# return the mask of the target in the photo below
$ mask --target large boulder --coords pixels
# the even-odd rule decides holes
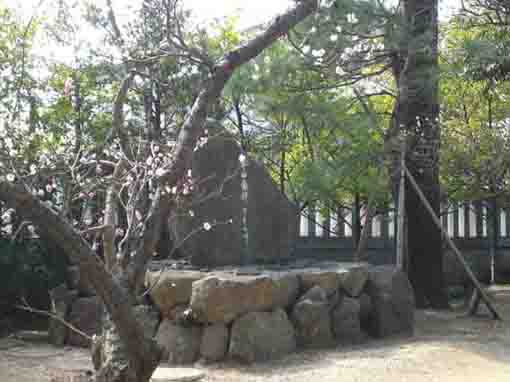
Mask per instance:
[[[190,304],[191,311],[194,319],[203,323],[228,323],[244,313],[255,311],[265,311],[288,307],[294,303],[298,295],[299,283],[296,275],[290,274],[279,275],[274,274],[257,276],[232,276],[228,277],[212,276],[193,282],[192,294]]]
[[[168,320],[165,320],[161,322],[156,335],[156,342],[163,347],[163,355],[162,360],[167,361],[172,364],[187,364],[195,362],[198,358],[200,352],[200,348],[202,335],[202,328],[198,326],[191,326],[185,327],[174,323]]]
[[[66,278],[67,283],[70,289],[76,289],[81,297],[88,297],[96,295],[96,293],[87,277],[86,272],[82,268],[77,265],[72,265],[67,267]]]
[[[134,306],[134,310],[136,318],[140,321],[145,332],[148,337],[153,337],[156,333],[160,320],[159,316],[159,312],[153,307],[146,305],[138,305]]]
[[[365,336],[361,329],[360,320],[360,300],[344,296],[339,304],[332,310],[332,324],[333,332],[337,342],[344,343],[360,343],[365,337]]]
[[[146,277],[146,283],[150,291],[150,296],[159,309],[163,317],[170,318],[175,307],[178,305],[188,304],[191,297],[192,287],[192,283],[204,277],[203,273],[197,271],[177,270],[161,270],[163,271],[147,272]]]
[[[457,258],[452,250],[445,250],[443,254],[443,269],[444,279],[447,286],[464,286],[470,284],[470,280],[464,268]],[[480,250],[468,250],[463,252],[463,255],[466,261],[470,266],[473,272],[478,279],[486,282],[490,280],[490,257],[486,255],[486,251]]]
[[[65,284],[63,284],[49,291],[51,302],[51,313],[62,320],[66,320],[73,302],[77,297],[78,294],[76,290],[69,290]],[[48,338],[53,345],[60,346],[65,344],[68,331],[67,326],[60,321],[54,318],[50,318],[48,328]]]
[[[250,158],[246,158],[247,201],[242,199],[242,175],[240,158],[241,150],[234,137],[220,128],[210,128],[208,142],[195,151],[192,158],[190,182],[195,186],[189,199],[180,204],[170,219],[171,233],[175,242],[182,243],[181,252],[184,256],[190,257],[193,264],[203,266],[216,266],[257,262],[276,262],[290,256],[298,234],[298,208],[283,195],[263,165]],[[197,229],[205,223],[212,224],[212,229]],[[246,227],[247,237],[242,233]],[[242,210],[247,208],[245,217]],[[191,232],[193,237],[187,240]],[[193,206],[190,214],[189,205]]]
[[[366,293],[364,292],[359,296],[360,310],[360,314],[359,312],[361,326],[364,328],[368,327],[371,314],[373,307],[370,296]]]
[[[405,273],[392,266],[376,266],[369,269],[369,277],[366,287],[366,291],[370,298],[371,308],[368,319],[366,321],[366,330],[371,335],[379,338],[397,334],[401,334],[412,335],[414,327],[414,313],[415,305],[413,289]]]
[[[317,270],[313,269],[311,270],[307,270],[299,274],[301,284],[301,288],[305,291],[309,290],[315,286],[319,286],[327,295],[332,295],[339,290],[340,282],[339,276],[336,271],[328,270]]]
[[[292,309],[291,318],[295,328],[297,341],[298,345],[306,347],[323,347],[333,344],[333,336],[331,328],[330,307],[326,293],[321,287],[315,286],[302,296]]]
[[[330,263],[326,262],[315,268],[309,268],[298,271],[302,289],[306,291],[315,286],[319,286],[330,296],[340,289],[348,295],[352,297],[356,297],[360,295],[368,278],[368,264],[364,263]]]
[[[70,324],[91,337],[95,334],[99,334],[101,327],[101,321],[103,308],[101,302],[98,297],[91,297],[77,298],[72,305],[68,320]],[[72,330],[69,330],[67,343],[71,345],[85,347],[89,347],[91,343],[90,340],[78,333]]]
[[[200,355],[207,361],[211,361],[213,362],[223,360],[227,354],[229,339],[229,331],[226,325],[220,324],[212,324],[204,327],[200,350]]]
[[[369,267],[368,264],[362,263],[354,263],[337,270],[340,285],[341,289],[350,297],[358,297],[362,292],[368,279],[368,271]]]
[[[252,362],[272,360],[292,352],[296,349],[296,342],[294,329],[284,310],[278,309],[272,312],[250,312],[237,319],[232,325],[229,353],[232,358],[247,362]]]

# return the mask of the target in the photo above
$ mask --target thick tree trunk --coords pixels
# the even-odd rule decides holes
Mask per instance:
[[[398,78],[399,92],[398,106],[396,108],[395,122],[399,132],[406,132],[406,144],[407,150],[406,163],[437,215],[440,209],[439,161],[440,130],[439,126],[438,81],[438,19],[437,15],[438,7],[437,0],[407,0],[403,2],[404,17],[407,23],[406,40],[403,51],[403,66]],[[417,307],[447,308],[448,303],[443,280],[443,268],[442,237],[440,232],[412,188],[405,186],[405,209],[408,227],[408,274],[414,288]]]

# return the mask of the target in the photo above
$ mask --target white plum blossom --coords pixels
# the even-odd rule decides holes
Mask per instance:
[[[302,51],[304,54],[308,54],[309,53],[311,48],[310,47],[309,45],[305,45],[302,49]]]
[[[315,26],[310,29],[310,33],[316,33],[317,29]]]
[[[347,21],[350,23],[358,23],[359,20],[358,19],[355,13],[351,13],[347,15]]]
[[[10,235],[13,233],[13,226],[12,224],[9,224],[4,226],[0,229],[5,233],[5,234]]]
[[[67,78],[64,84],[64,95],[66,96],[70,96],[72,91],[73,86],[73,82],[72,78]]]
[[[49,184],[48,184],[45,186],[46,192],[51,193],[53,189],[53,185]]]
[[[8,224],[12,223],[12,217],[11,213],[7,212],[1,216],[2,224]]]
[[[212,227],[210,223],[208,222],[204,222],[203,225],[203,229],[207,231],[209,231]]]
[[[5,146],[9,149],[13,149],[14,145],[14,144],[11,138],[5,138],[4,142]]]
[[[239,162],[242,164],[244,164],[246,161],[246,155],[242,153],[241,153],[238,158]]]
[[[31,164],[29,168],[30,174],[32,175],[36,175],[37,171],[37,168],[35,164]]]
[[[338,35],[336,34],[334,34],[330,36],[330,41],[335,42],[338,40]]]
[[[325,56],[323,55],[327,52],[325,52],[325,49],[321,49],[317,50],[312,50],[312,56],[316,57],[320,57]]]
[[[163,168],[158,168],[157,170],[156,168],[155,175],[159,177],[164,175],[165,171]]]
[[[16,181],[15,180],[15,175],[11,173],[8,173],[6,177],[7,181],[12,182]]]
[[[189,216],[192,217],[196,216],[195,215],[194,211],[192,210],[189,211]]]

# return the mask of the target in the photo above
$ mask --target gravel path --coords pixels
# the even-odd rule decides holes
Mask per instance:
[[[484,316],[473,318],[463,317],[454,312],[418,311],[416,317],[416,335],[409,339],[373,340],[359,346],[301,352],[273,362],[249,367],[231,363],[209,366],[198,366],[206,373],[205,382],[262,382],[281,381],[304,382],[402,382],[506,382],[510,380],[510,288],[501,288],[491,293],[495,296],[497,306],[506,322],[495,322]],[[42,343],[35,344],[4,338],[0,343],[0,382],[48,382],[51,369],[64,367],[70,369],[91,368],[89,354],[85,349],[55,348]]]

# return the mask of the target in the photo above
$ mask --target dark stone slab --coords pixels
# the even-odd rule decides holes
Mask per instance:
[[[182,197],[176,216],[170,217],[171,231],[175,243],[183,242],[180,253],[190,258],[193,264],[201,266],[215,266],[259,262],[272,263],[289,257],[298,235],[298,208],[281,193],[269,174],[261,164],[252,159],[246,158],[246,168],[248,188],[246,203],[242,198],[242,170],[239,158],[241,151],[233,136],[223,131],[210,138],[205,145],[194,152],[192,163],[191,180],[194,185],[192,193],[189,197]],[[246,221],[248,240],[243,235],[243,208],[247,208]],[[201,229],[204,223],[210,223],[212,228],[208,230]],[[189,240],[184,240],[192,231],[199,229]]]

